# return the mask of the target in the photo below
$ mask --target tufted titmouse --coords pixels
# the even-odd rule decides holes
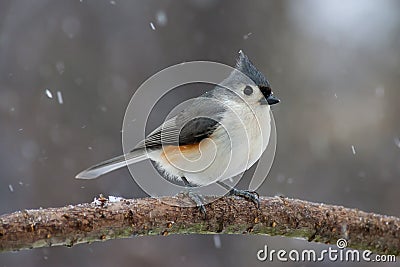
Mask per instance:
[[[150,158],[154,163],[165,178],[181,180],[186,186],[204,186],[213,183],[218,183],[225,187],[229,187],[223,181],[239,174],[250,168],[261,156],[268,144],[271,130],[270,106],[281,102],[272,93],[270,83],[266,78],[252,63],[244,53],[240,51],[235,70],[223,82],[201,96],[193,99],[191,105],[181,111],[175,116],[168,120],[150,134],[130,152],[95,165],[79,173],[75,178],[84,179],[92,179],[120,168]],[[251,200],[258,204],[258,195],[254,192],[229,188],[231,193]],[[202,205],[197,197],[196,204]]]

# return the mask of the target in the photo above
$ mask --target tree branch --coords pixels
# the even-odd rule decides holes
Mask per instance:
[[[102,198],[88,204],[70,205],[65,207],[20,211],[0,216],[0,252],[61,245],[72,246],[76,244],[142,235],[195,234],[212,234],[216,233],[233,234],[257,234],[276,235],[292,237],[301,237],[311,241],[333,244],[340,238],[345,238],[348,242],[348,247],[359,249],[368,249],[376,253],[400,255],[400,218],[374,214],[338,206],[319,204],[299,200],[276,197],[260,197],[261,206],[258,211],[251,202],[232,197],[223,197],[206,206],[207,212],[206,220],[196,208],[184,208],[178,206],[183,202],[191,201],[183,196],[176,197],[133,199],[119,199],[112,201]],[[172,206],[164,202],[176,205]]]

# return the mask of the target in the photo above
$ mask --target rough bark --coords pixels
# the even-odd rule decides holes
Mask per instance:
[[[300,200],[276,197],[260,197],[261,207],[257,210],[253,204],[241,199],[230,197],[225,197],[218,199],[206,206],[207,212],[207,219],[195,208],[178,207],[180,203],[190,201],[185,197],[180,197],[132,199],[120,199],[112,201],[102,198],[91,203],[74,205],[58,208],[41,209],[20,211],[0,216],[0,251],[12,251],[24,249],[62,245],[71,246],[76,244],[142,235],[195,234],[262,234],[304,238],[309,241],[335,244],[338,239],[345,238],[348,242],[347,247],[358,249],[368,249],[376,253],[400,255],[400,218],[375,214],[337,206],[312,203]]]

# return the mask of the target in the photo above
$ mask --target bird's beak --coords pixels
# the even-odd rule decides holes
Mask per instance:
[[[269,105],[273,105],[278,103],[281,101],[272,94],[267,98],[267,101]]]
[[[272,94],[267,97],[269,98],[262,97],[264,98],[260,99],[260,103],[263,105],[269,104],[267,105],[272,105],[276,104],[280,102],[281,101]]]

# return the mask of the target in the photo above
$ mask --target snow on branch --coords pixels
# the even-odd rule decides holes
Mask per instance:
[[[180,207],[182,202],[190,201],[185,195],[176,197],[129,199],[111,198],[107,199],[102,197],[91,203],[71,205],[64,207],[20,211],[0,216],[0,251],[4,252],[25,249],[63,245],[70,246],[77,244],[143,235],[196,234],[261,234],[303,238],[310,241],[333,244],[340,238],[346,239],[350,248],[361,249],[368,249],[376,253],[400,255],[400,218],[363,212],[359,210],[330,205],[318,204],[300,200],[277,197],[260,197],[261,205],[259,210],[250,202],[233,197],[225,197],[218,199],[206,206],[207,212],[206,218],[195,208]]]

